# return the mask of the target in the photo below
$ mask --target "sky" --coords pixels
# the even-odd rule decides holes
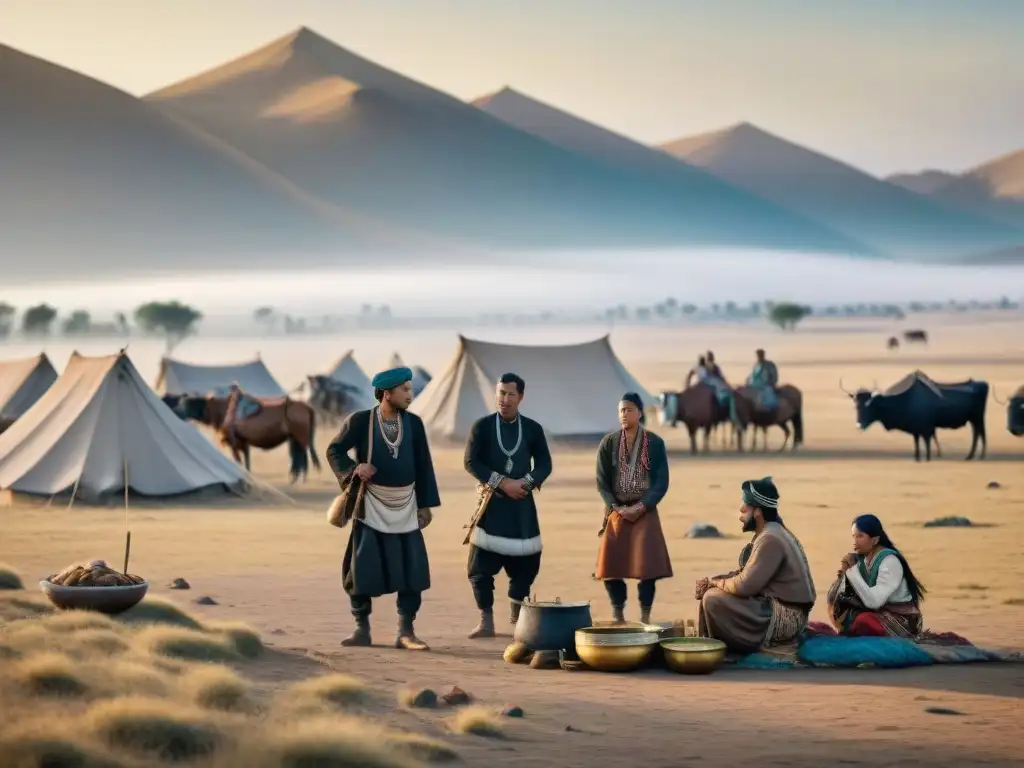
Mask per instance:
[[[304,25],[382,65],[466,100],[508,86],[645,143],[659,143],[745,121],[878,175],[931,168],[961,171],[1024,146],[1024,0],[512,0],[12,0],[0,0],[0,42],[141,95],[223,63]]]

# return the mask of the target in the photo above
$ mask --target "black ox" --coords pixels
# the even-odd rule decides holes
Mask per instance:
[[[920,461],[920,440],[924,439],[927,462],[931,460],[931,440],[937,441],[936,429],[958,429],[969,424],[972,429],[972,444],[966,460],[974,459],[979,440],[981,444],[980,460],[985,457],[987,446],[985,423],[985,412],[989,390],[988,382],[970,380],[951,384],[940,384],[932,381],[921,372],[916,372],[883,393],[861,389],[854,393],[843,390],[855,402],[858,426],[864,431],[877,421],[888,431],[897,430],[911,435],[914,439],[915,460]]]
[[[1007,401],[1001,402],[996,395],[996,401],[1001,404],[1005,404],[1007,411],[1007,429],[1013,436],[1018,437],[1024,436],[1024,385]]]

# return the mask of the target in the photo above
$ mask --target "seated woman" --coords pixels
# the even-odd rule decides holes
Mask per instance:
[[[871,514],[859,516],[854,520],[852,529],[854,553],[845,555],[835,581],[829,591],[827,600],[830,617],[839,634],[853,636],[890,636],[913,638],[921,634],[923,621],[919,606],[926,590],[915,576],[905,558],[894,545],[877,517]]]

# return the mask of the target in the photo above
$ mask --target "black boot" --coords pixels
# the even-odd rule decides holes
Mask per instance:
[[[365,616],[358,616],[356,619],[356,628],[353,633],[341,641],[342,647],[366,647],[372,645],[369,617]]]
[[[513,626],[517,624],[522,606],[522,601],[514,600],[510,600],[510,622]]]
[[[646,625],[651,623],[652,606],[641,606],[640,622]]]
[[[469,639],[492,638],[496,636],[493,614],[493,610],[481,610],[481,618],[479,624],[468,634]]]
[[[395,641],[395,647],[401,649],[423,651],[429,650],[429,646],[415,635],[413,626],[414,620],[412,617],[400,616],[398,634]]]
[[[612,621],[615,623],[625,623],[624,606],[620,605],[612,605]]]

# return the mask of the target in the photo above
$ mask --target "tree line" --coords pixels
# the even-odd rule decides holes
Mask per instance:
[[[83,309],[77,309],[62,318],[57,309],[46,303],[30,306],[19,312],[18,308],[0,300],[0,340],[8,338],[18,331],[25,337],[47,337],[58,333],[65,336],[106,335],[115,336],[130,336],[134,330],[139,330],[145,334],[162,336],[168,338],[182,338],[194,333],[203,316],[200,310],[176,301],[151,301],[137,307],[131,315],[133,324],[124,312],[116,312],[112,322],[95,322],[91,314]]]

